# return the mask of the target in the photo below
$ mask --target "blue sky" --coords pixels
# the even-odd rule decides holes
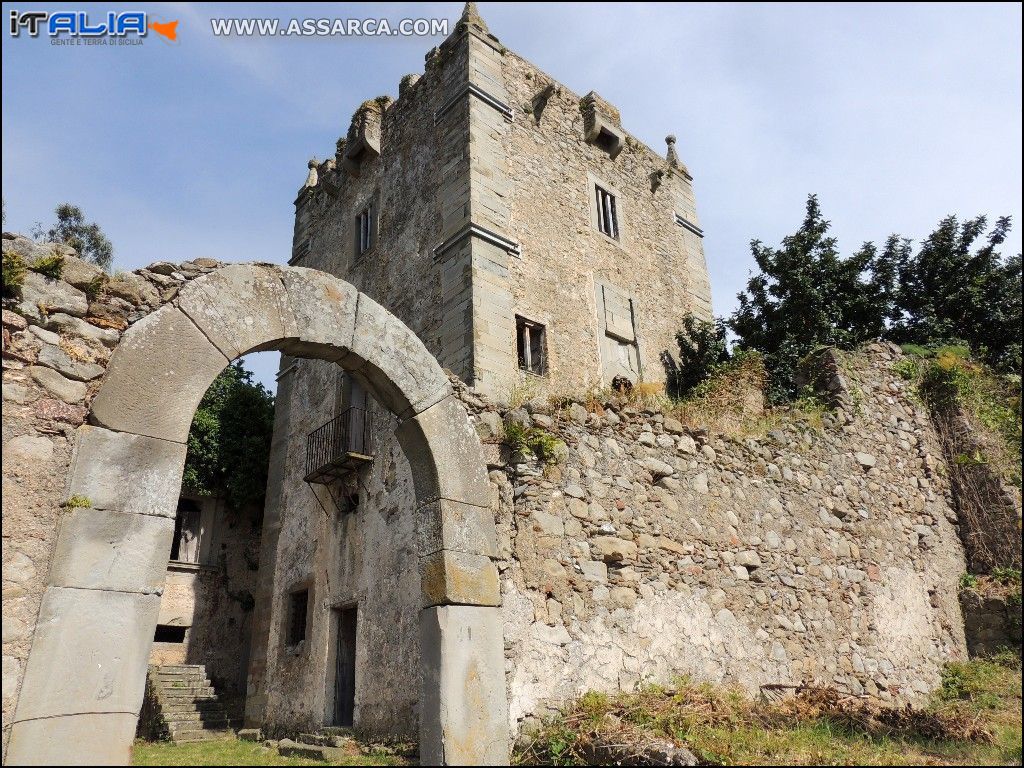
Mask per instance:
[[[1021,5],[1013,4],[928,5],[528,4],[480,3],[481,13],[499,39],[581,95],[594,88],[620,108],[625,128],[659,150],[667,133],[677,134],[679,153],[693,172],[717,314],[729,313],[752,265],[747,242],[754,236],[772,244],[798,226],[806,193],[817,192],[845,252],[895,231],[919,239],[946,213],[1008,215],[1021,224]],[[71,200],[102,225],[116,246],[116,267],[129,270],[160,259],[179,261],[203,255],[227,261],[285,262],[290,250],[294,199],[310,155],[328,156],[360,101],[384,93],[395,96],[401,75],[422,71],[424,55],[437,38],[214,38],[208,21],[211,16],[440,18],[457,19],[462,3],[187,4],[187,3],[36,5],[40,10],[145,10],[155,17],[180,20],[178,46],[151,37],[141,48],[53,48],[46,40],[4,35],[2,177],[8,229],[27,231],[34,221],[50,221],[55,204]],[[272,384],[275,356],[266,354],[251,362],[261,379]],[[1007,251],[1020,251],[1020,229],[1014,230]],[[5,25],[9,9],[28,5],[3,3]]]

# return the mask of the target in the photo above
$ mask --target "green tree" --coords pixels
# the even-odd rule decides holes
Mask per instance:
[[[720,318],[710,321],[699,319],[690,313],[683,318],[683,329],[675,335],[679,357],[678,362],[667,352],[662,352],[662,362],[666,370],[666,387],[670,396],[677,398],[684,397],[705,380],[719,367],[730,359],[726,336],[727,334],[725,322]]]
[[[57,223],[44,233],[40,224],[33,233],[37,238],[52,242],[63,243],[75,249],[80,257],[96,265],[109,272],[113,261],[113,245],[96,222],[86,223],[83,211],[77,206],[67,203],[62,203],[55,208]]]
[[[921,344],[938,344],[961,340],[966,341],[977,355],[996,367],[1019,372],[1021,367],[1021,254],[1004,260],[997,249],[1005,241],[1011,225],[1010,217],[1000,217],[986,236],[987,218],[981,216],[961,222],[953,215],[943,219],[914,254],[905,253],[899,264],[897,310],[890,335],[896,340]]]
[[[274,397],[266,388],[253,380],[253,375],[237,361],[222,371],[203,396],[190,429],[183,484],[186,489],[209,495],[224,495],[229,503],[237,509],[258,501],[264,496],[273,424]]]
[[[807,198],[804,221],[797,232],[784,238],[780,248],[769,247],[758,240],[751,241],[751,251],[760,272],[750,278],[745,291],[738,294],[739,306],[729,320],[729,326],[737,335],[739,348],[761,350],[769,376],[769,395],[775,401],[795,396],[795,373],[799,360],[820,345],[852,346],[880,333],[889,314],[896,258],[904,247],[902,240],[891,238],[881,253],[869,242],[849,258],[840,257],[835,237],[829,236],[830,222],[824,219],[816,195]]]

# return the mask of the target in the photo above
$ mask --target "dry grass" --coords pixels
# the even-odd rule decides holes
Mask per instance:
[[[1020,666],[1018,656],[1010,665],[983,661],[951,666],[932,704],[924,709],[887,708],[868,698],[845,696],[831,689],[802,688],[779,700],[779,691],[757,702],[738,691],[680,680],[673,688],[650,687],[636,693],[613,696],[589,692],[519,745],[514,759],[521,764],[587,764],[609,744],[624,747],[642,760],[646,743],[667,739],[694,752],[703,763],[730,765],[789,765],[1020,764],[1021,736]]]

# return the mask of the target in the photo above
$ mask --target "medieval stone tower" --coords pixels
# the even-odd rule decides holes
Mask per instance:
[[[297,198],[292,265],[327,271],[350,282],[402,319],[446,368],[491,401],[508,401],[517,389],[541,400],[546,393],[584,392],[624,375],[634,382],[664,380],[659,354],[674,347],[674,334],[686,312],[710,318],[710,293],[690,175],[677,156],[671,136],[666,159],[623,131],[618,110],[594,92],[581,98],[504,47],[469,3],[450,38],[427,54],[424,74],[403,77],[397,101],[385,96],[362,103],[330,160],[310,161],[308,177]],[[298,727],[340,724],[393,735],[416,733],[420,693],[415,674],[420,657],[421,525],[409,462],[394,436],[397,420],[336,364],[282,356],[264,527],[264,561],[260,573],[274,595],[254,634],[268,643],[256,646],[249,667],[247,708],[249,720]]]
[[[659,354],[674,347],[673,337],[685,312],[710,317],[710,291],[690,173],[677,155],[673,136],[665,159],[623,130],[618,109],[592,91],[582,98],[503,46],[469,2],[452,36],[427,54],[424,74],[403,77],[397,101],[383,96],[360,105],[333,158],[310,162],[309,178],[297,197],[292,264],[319,268],[349,280],[403,319],[445,366],[482,394],[501,400],[526,379],[538,390],[578,391],[608,383],[619,374],[635,382],[664,380]]]

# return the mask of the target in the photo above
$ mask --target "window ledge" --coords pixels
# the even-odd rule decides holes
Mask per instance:
[[[195,573],[202,572],[212,572],[220,570],[217,566],[214,566],[191,562],[172,560],[168,560],[168,570],[175,572],[191,572]]]

